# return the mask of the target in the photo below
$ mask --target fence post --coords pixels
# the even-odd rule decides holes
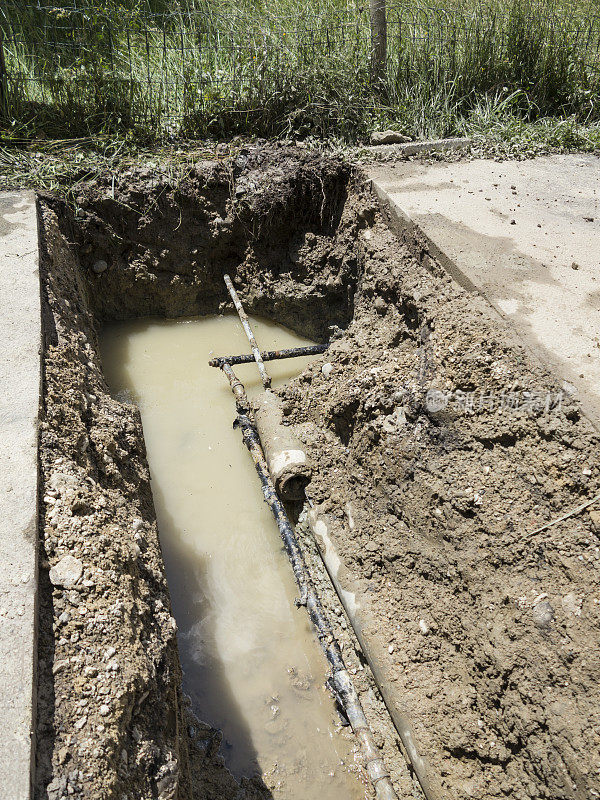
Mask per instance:
[[[371,59],[371,69],[372,77],[376,82],[384,79],[386,75],[387,45],[386,0],[370,0],[371,48],[372,46]]]
[[[3,44],[3,32],[0,26],[0,118],[4,117],[8,117],[8,87],[6,67]]]

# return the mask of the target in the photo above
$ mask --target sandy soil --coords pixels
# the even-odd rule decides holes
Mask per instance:
[[[198,723],[193,735],[181,695],[176,641],[155,524],[139,416],[109,398],[98,363],[95,330],[104,320],[149,315],[182,315],[219,312],[226,300],[221,273],[229,270],[249,311],[262,313],[317,339],[337,336],[329,352],[284,391],[287,418],[303,438],[318,469],[308,490],[319,511],[332,521],[332,533],[345,562],[377,609],[379,641],[401,704],[412,720],[418,742],[448,798],[587,798],[600,794],[598,716],[599,505],[539,533],[535,529],[599,493],[598,440],[576,403],[516,342],[508,329],[491,319],[484,304],[455,285],[419,241],[395,238],[359,176],[340,162],[284,147],[243,152],[232,162],[196,165],[176,187],[149,169],[82,186],[74,207],[46,197],[43,206],[46,285],[45,420],[41,436],[44,493],[38,797],[191,797],[229,797],[269,797],[268,785],[236,786],[217,758],[218,734]],[[400,759],[387,722],[379,729],[388,757]],[[406,797],[413,789],[399,765],[396,783]]]

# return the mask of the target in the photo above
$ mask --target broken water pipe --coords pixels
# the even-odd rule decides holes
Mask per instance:
[[[346,668],[341,650],[311,578],[294,530],[289,520],[272,478],[255,419],[255,413],[250,404],[243,384],[236,376],[231,364],[221,359],[214,359],[214,366],[219,366],[227,377],[236,401],[237,417],[233,426],[241,428],[243,441],[251,455],[260,481],[264,497],[274,516],[300,592],[300,597],[296,602],[298,606],[305,606],[318,635],[319,641],[332,670],[329,686],[345,714],[362,749],[366,771],[374,788],[377,800],[397,800],[397,796],[365,715],[353,682]],[[225,275],[225,281],[242,321],[246,320],[245,330],[250,342],[255,341],[245,313],[229,277]],[[272,423],[278,411],[277,404],[266,405],[266,411],[259,408],[256,414],[263,419],[263,430],[273,431]],[[299,465],[304,469],[304,478],[310,478],[305,456]],[[271,449],[271,464],[276,463],[277,443]],[[254,356],[260,370],[262,362],[258,360],[253,346]],[[294,483],[292,494],[298,493],[298,483]],[[265,395],[275,397],[269,390]],[[283,475],[284,471],[280,473],[280,484]]]
[[[311,475],[311,471],[303,446],[287,426],[283,425],[281,404],[278,397],[268,390],[253,402],[253,424],[271,477],[280,496],[287,501],[296,501],[306,498],[310,509],[307,520],[319,553],[369,666],[378,689],[383,699],[415,775],[427,800],[440,800],[441,795],[437,780],[430,773],[426,760],[418,750],[410,723],[395,703],[386,677],[385,666],[366,641],[365,633],[372,621],[370,610],[361,603],[360,608],[354,600],[356,593],[348,575],[342,579],[339,567],[342,563],[328,534],[327,525],[318,516],[306,492]],[[242,384],[236,378],[230,363],[250,363],[255,356],[244,355],[211,359],[210,365],[221,368],[227,376],[237,401],[241,403],[237,409],[247,415],[250,407]],[[311,348],[294,348],[287,351],[274,351],[280,358],[308,355]],[[321,352],[325,352],[327,345],[317,345]],[[236,293],[237,303],[242,306]]]

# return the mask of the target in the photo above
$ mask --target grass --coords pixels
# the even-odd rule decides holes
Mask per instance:
[[[385,80],[373,82],[370,72],[370,34],[367,10],[352,0],[278,0],[277,5],[260,1],[148,0],[124,4],[78,0],[76,12],[66,0],[47,8],[6,0],[0,10],[8,79],[8,98],[2,122],[3,140],[105,137],[139,147],[167,141],[209,137],[251,136],[332,139],[354,143],[365,139],[371,130],[392,127],[417,138],[466,134],[514,143],[530,140],[546,147],[595,149],[598,145],[597,125],[600,121],[600,22],[588,0],[572,3],[491,0],[486,6],[458,0],[436,0],[426,8],[413,3],[388,4],[388,60]]]

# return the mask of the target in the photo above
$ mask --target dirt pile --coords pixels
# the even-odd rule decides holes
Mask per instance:
[[[303,438],[317,469],[308,493],[329,523],[339,550],[377,609],[379,638],[402,707],[412,719],[419,744],[450,798],[587,798],[599,792],[597,715],[600,666],[598,657],[599,551],[593,516],[585,513],[536,534],[535,529],[599,492],[598,440],[576,405],[488,313],[482,302],[458,288],[417,240],[400,241],[389,231],[374,200],[344,163],[280,147],[241,153],[234,162],[197,165],[176,186],[146,170],[83,185],[74,208],[46,197],[43,215],[47,279],[45,423],[42,432],[44,538],[39,797],[49,780],[49,797],[189,797],[192,781],[199,797],[237,797],[239,789],[215,757],[219,737],[199,725],[199,741],[191,745],[181,699],[176,643],[158,542],[139,415],[109,398],[97,358],[96,327],[105,320],[137,316],[215,313],[226,306],[223,271],[231,273],[246,307],[320,340],[337,336],[328,353],[283,392],[286,415]],[[270,796],[258,783],[243,787],[244,796]]]
[[[176,796],[177,787],[190,787],[186,742],[177,735],[182,723],[180,676],[175,640],[176,624],[171,615],[155,521],[140,419],[136,409],[116,403],[107,395],[96,350],[87,291],[76,262],[60,234],[54,215],[47,209],[41,214],[44,230],[45,304],[44,419],[41,428],[41,463],[43,486],[43,545],[40,640],[40,691],[38,741],[38,794],[53,799],[69,795],[87,797],[91,785],[99,796],[111,797],[137,786],[149,795],[153,784],[164,797]]]
[[[598,657],[599,547],[594,512],[581,514],[536,534],[536,529],[598,493],[598,439],[576,404],[544,369],[538,366],[477,299],[460,289],[415,241],[402,247],[381,221],[361,233],[359,260],[363,269],[353,322],[340,340],[285,393],[289,422],[299,424],[318,472],[308,489],[320,515],[328,520],[345,564],[360,578],[377,611],[382,652],[388,651],[389,676],[395,683],[400,704],[413,721],[418,742],[441,781],[444,797],[585,798],[599,792],[597,713],[600,661]]]

